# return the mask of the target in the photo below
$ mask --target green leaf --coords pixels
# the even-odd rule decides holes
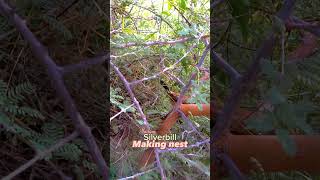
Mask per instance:
[[[145,40],[154,39],[155,38],[155,34],[157,33],[152,33],[148,35],[145,37]]]
[[[297,150],[296,151],[296,146],[294,141],[293,140],[289,135],[289,131],[285,129],[276,129],[276,135],[278,136],[280,143],[281,141],[282,146],[288,155],[293,156],[295,155]]]
[[[202,105],[201,103],[197,102],[196,103],[196,104],[199,110],[202,111],[203,110]]]
[[[266,100],[270,102],[270,103],[274,105],[284,103],[286,100],[287,99],[283,96],[281,94],[277,88],[275,87],[273,87],[269,89],[266,94]]]
[[[124,28],[123,31],[124,32],[127,34],[135,34],[135,31],[132,29],[128,28]]]
[[[179,5],[180,9],[183,11],[187,9],[186,0],[180,0]]]
[[[172,7],[173,3],[172,0],[168,0],[168,10],[171,10],[173,6]]]
[[[162,11],[162,14],[168,16],[172,15],[171,14],[170,12],[166,11]]]

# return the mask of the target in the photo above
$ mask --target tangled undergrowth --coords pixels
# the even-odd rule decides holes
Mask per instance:
[[[172,94],[179,94],[188,82],[192,73],[196,72],[196,78],[190,82],[191,86],[185,95],[190,97],[187,103],[208,104],[209,100],[209,81],[199,80],[205,73],[209,73],[209,55],[205,57],[203,66],[199,70],[196,65],[200,60],[203,52],[209,41],[209,2],[203,1],[194,1],[189,9],[186,5],[187,1],[113,1],[111,5],[111,61],[115,64],[111,66],[111,95],[111,147],[111,168],[113,172],[113,178],[136,177],[140,179],[160,179],[164,175],[169,179],[179,179],[187,177],[191,179],[209,179],[209,144],[186,150],[173,152],[161,153],[156,165],[151,158],[151,164],[146,167],[141,168],[141,162],[146,148],[132,148],[132,141],[143,139],[144,125],[150,125],[152,131],[156,131],[175,105],[177,97]],[[206,117],[190,117],[192,125],[180,119],[169,132],[177,134],[179,139],[186,140],[191,145],[209,138],[210,120]],[[134,102],[135,97],[146,117],[147,123],[143,120],[143,116]],[[123,77],[115,69],[118,68]],[[194,125],[197,130],[191,129]],[[128,91],[132,91],[133,97]],[[130,84],[128,89],[126,85]]]
[[[0,37],[1,41],[0,54],[0,73],[1,81],[0,106],[1,124],[0,136],[1,140],[0,157],[0,177],[4,177],[29,160],[39,151],[49,147],[65,136],[73,131],[74,127],[69,119],[65,114],[63,106],[53,90],[45,69],[33,55],[27,43],[12,25],[4,17],[0,16]],[[96,3],[92,1],[64,1],[58,0],[52,1],[34,0],[18,1],[12,0],[10,2],[20,16],[25,18],[28,26],[37,37],[48,49],[50,56],[61,66],[79,62],[80,60],[95,56],[104,51],[108,42],[106,33],[108,24],[99,10],[106,11],[106,3]],[[107,72],[103,66],[65,75],[65,82],[83,117],[90,126],[103,153],[107,151],[108,146],[105,141],[107,137],[106,128],[106,84]],[[38,162],[14,179],[55,179],[74,177],[76,179],[99,179],[99,173],[89,154],[86,146],[80,137],[60,148],[45,159]],[[13,105],[9,110],[8,103]]]

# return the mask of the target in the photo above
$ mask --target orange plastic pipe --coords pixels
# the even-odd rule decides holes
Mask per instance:
[[[320,158],[319,154],[320,150],[320,136],[316,135],[312,136],[302,135],[292,135],[292,137],[296,143],[297,151],[296,156],[292,157],[287,154],[283,149],[277,137],[273,135],[231,135],[226,138],[225,144],[227,147],[227,152],[232,159],[236,164],[242,172],[247,173],[251,170],[258,166],[250,161],[250,157],[254,157],[262,166],[265,171],[278,171],[297,170],[311,172],[315,172],[320,173]]]
[[[180,109],[183,113],[187,116],[191,114],[194,116],[210,116],[210,105],[208,104],[202,104],[202,110],[200,110],[196,104],[181,104]],[[160,135],[164,135],[170,132],[170,130],[176,122],[180,116],[178,112],[172,112],[174,113],[169,113],[167,117],[165,119],[160,125],[157,131],[155,132]],[[139,167],[142,168],[146,166],[155,160],[154,148],[148,148],[142,155],[139,163]]]
[[[187,115],[192,114],[194,116],[205,116],[210,117],[210,105],[208,104],[202,104],[202,110],[200,110],[196,104],[183,104],[180,106],[180,110],[185,114]]]
[[[320,151],[320,136],[292,135],[292,137],[296,143],[297,149],[298,151],[296,156],[292,157],[287,154],[283,149],[281,144],[276,136],[272,135],[229,135],[224,139],[223,143],[227,148],[227,153],[236,164],[242,172],[247,173],[251,170],[257,168],[258,165],[254,163],[250,160],[251,157],[255,158],[262,166],[265,171],[279,171],[296,170],[320,173],[320,157],[318,154]],[[203,105],[203,111],[200,111],[195,104],[182,104],[180,110],[184,112],[187,116],[190,112],[193,116],[203,115],[210,116],[210,105]],[[170,113],[162,123],[157,131],[158,135],[163,135],[169,132],[171,128],[179,117],[179,115],[176,111],[175,113]],[[144,167],[154,161],[155,158],[154,149],[149,147],[143,154],[140,160],[140,168]],[[214,163],[211,165],[215,166]]]

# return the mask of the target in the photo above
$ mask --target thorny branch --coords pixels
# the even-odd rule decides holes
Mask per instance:
[[[101,64],[105,62],[108,57],[109,59],[109,54],[103,54],[95,57],[83,60],[76,64],[67,65],[59,68],[62,74],[65,74],[73,72],[78,70],[82,70],[90,68],[91,66]]]
[[[146,129],[150,130],[150,126],[148,122],[144,113],[143,112],[141,107],[139,103],[135,97],[134,93],[133,93],[130,85],[140,83],[146,80],[154,79],[155,78],[161,74],[169,68],[166,68],[159,73],[158,72],[159,75],[150,77],[151,78],[146,78],[129,83],[127,80],[116,65],[110,60],[110,64],[118,76],[124,84],[126,89],[130,96],[138,111],[144,122],[144,125],[148,128]],[[171,112],[172,113],[177,111],[182,103],[183,95],[187,92],[196,76],[196,72],[193,72],[187,84],[183,87],[179,97]],[[157,165],[160,171],[161,177],[162,179],[166,179],[164,171],[161,164],[159,156],[159,152],[160,150],[156,148],[155,151]],[[203,64],[206,57],[210,49],[210,44],[207,44],[207,45],[196,67],[199,70]],[[185,57],[192,50],[194,46],[192,46],[188,52],[182,57]],[[174,65],[178,64],[183,58],[180,58]],[[169,115],[167,116],[170,116],[170,112]],[[205,142],[208,143],[208,141]]]
[[[63,81],[62,74],[58,67],[49,55],[46,49],[38,40],[35,36],[29,29],[26,24],[26,21],[24,20],[18,15],[15,12],[4,0],[0,0],[0,10],[1,14],[8,18],[9,20],[16,28],[21,34],[27,42],[28,42],[35,57],[43,63],[46,67],[48,76],[52,81],[52,85],[55,89],[58,95],[63,103],[66,110],[72,120],[74,125],[86,144],[92,157],[98,168],[104,180],[108,180],[108,169],[107,165],[97,144],[89,126],[85,122],[77,109],[75,104],[68,91]]]
[[[175,66],[181,62],[195,47],[195,45],[193,45],[185,54],[172,65],[170,67],[166,67],[161,71],[149,77],[146,77],[139,80],[137,80],[130,82],[130,85],[135,85],[141,83],[141,82],[150,80],[155,79],[161,75],[162,74],[170,70],[175,68]]]
[[[193,72],[191,75],[189,80],[187,84],[183,87],[175,104],[173,108],[172,109],[171,113],[172,113],[176,112],[182,103],[183,99],[183,98],[190,87],[192,83],[192,82],[196,77],[196,72]],[[197,69],[199,70],[203,64],[206,57],[210,49],[210,44],[208,44],[205,49],[197,65],[196,66]]]
[[[320,25],[310,24],[312,23],[306,22],[298,18],[293,16],[294,17],[290,17],[286,22],[286,27],[289,29],[301,29],[309,32],[317,36],[318,37],[320,37]]]
[[[257,75],[260,70],[260,62],[262,58],[266,58],[270,56],[272,52],[275,42],[275,37],[274,32],[271,32],[268,39],[263,42],[251,64],[248,69],[244,74],[244,76],[237,79],[232,83],[232,88],[231,93],[227,99],[225,100],[225,104],[221,111],[218,114],[217,118],[216,123],[211,134],[211,140],[213,140],[211,149],[214,149],[218,142],[227,132],[232,123],[232,115],[239,103],[241,98],[249,89],[249,85],[255,82]],[[225,166],[227,166],[234,178],[235,179],[243,179],[241,173],[227,154],[221,153],[214,153],[213,151],[212,157],[222,160]],[[277,14],[277,15],[284,23],[289,17],[294,8],[295,0],[285,0],[283,6]],[[229,65],[224,63],[212,53],[216,63],[227,72],[232,77],[238,75],[234,69]]]
[[[125,48],[135,46],[146,46],[163,45],[173,45],[179,43],[184,43],[184,42],[196,39],[204,39],[209,38],[209,35],[202,35],[204,36],[194,37],[184,37],[179,39],[167,41],[153,41],[142,43],[131,42],[123,44],[121,44],[114,47],[116,48]]]
[[[275,37],[274,33],[271,33],[266,41],[264,41],[262,45],[258,51],[255,58],[243,77],[237,80],[232,84],[232,88],[231,93],[225,102],[226,102],[222,110],[218,115],[216,124],[212,133],[212,137],[214,141],[221,137],[225,131],[229,128],[232,123],[231,117],[235,109],[238,105],[242,96],[249,90],[248,85],[254,82],[258,73],[261,69],[259,68],[261,59],[269,57],[272,52],[273,47],[275,42]],[[277,15],[284,23],[286,19],[288,19],[290,15],[293,10],[295,0],[286,0],[283,6]]]
[[[240,171],[236,165],[228,155],[224,153],[220,153],[219,155],[218,153],[218,158],[221,159],[223,163],[227,168],[230,172],[231,176],[232,174],[233,179],[240,180],[245,180],[245,178]]]
[[[210,143],[210,139],[206,139],[206,140],[201,141],[191,145],[187,145],[189,146],[185,148],[169,148],[162,150],[161,149],[157,151],[160,153],[170,152],[175,151],[180,151],[186,149],[188,149],[201,146],[202,145],[206,145],[204,144]]]
[[[45,150],[41,152],[37,152],[37,155],[35,156],[30,160],[26,163],[15,170],[8,175],[2,178],[2,180],[9,180],[13,178],[31,166],[36,162],[47,156],[52,152],[56,150],[72,140],[76,138],[79,134],[76,130],[75,132],[74,132],[65,138],[62,139],[58,142],[46,150]]]
[[[145,127],[149,130],[150,130],[150,126],[144,113],[141,107],[132,90],[129,83],[119,69],[111,60],[110,63],[110,64],[114,70],[117,74],[124,84],[126,89],[129,94],[132,101],[136,107],[140,115],[143,120]]]
[[[162,180],[166,180],[166,177],[160,161],[160,157],[159,150],[157,147],[155,150],[156,161],[158,169],[159,167],[161,178]]]
[[[191,127],[194,132],[196,132],[196,134],[197,134],[202,138],[204,139],[204,137],[198,130],[189,118],[180,110],[178,110],[179,113],[182,119]]]
[[[212,49],[212,56],[215,63],[228,74],[231,78],[231,79],[235,80],[241,77],[241,75],[230,65],[214,51]]]
[[[123,178],[118,179],[118,180],[122,180],[133,179],[137,177],[141,176],[152,171],[156,170],[156,168],[151,168],[153,169],[150,169],[146,171],[139,173],[138,173],[134,175]]]

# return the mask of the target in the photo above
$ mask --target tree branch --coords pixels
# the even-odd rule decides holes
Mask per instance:
[[[161,46],[168,45],[173,45],[179,43],[183,43],[191,40],[198,39],[205,39],[211,37],[208,35],[202,35],[204,36],[196,37],[185,37],[174,40],[166,41],[151,41],[143,43],[130,42],[128,43],[118,45],[113,48],[125,48],[135,46],[153,46],[157,45]]]
[[[233,82],[232,87],[231,93],[225,102],[226,102],[221,112],[218,114],[216,123],[212,132],[211,136],[214,141],[217,141],[229,128],[232,123],[231,117],[239,103],[241,98],[245,93],[249,91],[248,85],[255,82],[257,75],[260,70],[260,62],[262,58],[267,58],[272,52],[274,45],[275,41],[275,37],[273,32],[271,32],[268,39],[263,42],[262,45],[257,52],[256,56],[243,77]],[[284,5],[276,15],[284,22],[288,19],[290,15],[294,8],[295,0],[285,0]]]
[[[231,79],[235,80],[240,78],[241,76],[237,71],[222,58],[214,51],[212,51],[212,56],[215,63],[228,74],[231,78]]]
[[[145,174],[155,170],[157,168],[154,168],[150,169],[146,171],[139,173],[138,173],[134,175],[123,178],[118,179],[118,180],[122,180],[133,179],[137,177],[141,176]]]
[[[9,19],[9,20],[16,28],[21,34],[27,42],[28,42],[35,57],[43,63],[47,70],[47,74],[52,81],[52,86],[56,91],[58,96],[63,103],[65,109],[72,120],[73,124],[77,130],[84,140],[94,161],[97,165],[101,174],[105,180],[109,179],[108,178],[108,169],[107,165],[97,144],[89,126],[87,125],[78,111],[74,102],[66,88],[63,81],[61,72],[59,71],[58,67],[49,55],[46,49],[38,40],[35,36],[29,29],[26,24],[26,21],[24,20],[15,13],[14,10],[5,3],[4,0],[0,0],[0,11],[3,15]]]
[[[162,74],[170,70],[175,68],[175,66],[181,62],[194,48],[195,46],[194,44],[183,56],[172,65],[170,67],[166,67],[161,71],[149,77],[146,77],[139,80],[137,80],[130,82],[130,85],[135,85],[141,83],[141,82],[150,80],[155,79],[161,75]]]
[[[289,30],[292,29],[301,29],[309,32],[317,36],[318,37],[320,37],[320,25],[311,24],[311,23],[304,21],[294,16],[291,16],[286,22],[286,26]]]
[[[112,66],[114,70],[117,74],[124,84],[125,87],[130,96],[132,101],[135,105],[137,109],[140,114],[140,115],[144,122],[144,124],[149,131],[150,129],[150,124],[149,124],[145,115],[141,107],[132,90],[129,83],[119,69],[112,61],[110,61],[110,65]]]
[[[244,180],[246,179],[242,174],[241,172],[236,165],[228,155],[224,153],[220,153],[219,155],[218,153],[218,158],[222,161],[225,167],[227,167],[228,170],[232,176],[233,179],[236,180]]]
[[[159,155],[158,148],[155,148],[156,163],[158,168],[159,168],[161,177],[162,180],[166,180],[167,179],[165,175],[164,171],[161,164]]]
[[[192,130],[196,132],[196,134],[198,134],[201,138],[205,139],[205,138],[198,130],[194,125],[190,119],[180,110],[178,110],[179,113],[182,118],[192,129]]]
[[[187,145],[189,146],[185,148],[169,148],[162,150],[161,149],[157,151],[160,153],[162,153],[174,151],[178,151],[186,149],[195,148],[193,147],[198,147],[205,144],[210,143],[210,139],[206,139],[206,140],[201,141],[191,145]]]
[[[83,60],[76,64],[67,65],[62,67],[59,67],[62,74],[65,74],[80,70],[84,70],[89,68],[94,65],[102,64],[104,62],[109,58],[109,54],[102,54],[104,55],[95,56],[97,57],[90,58]]]
[[[76,138],[76,137],[80,134],[76,131],[71,134],[63,139],[62,139],[55,144],[49,148],[41,152],[38,152],[36,156],[35,156],[30,160],[28,162],[21,166],[17,169],[12,172],[8,175],[2,178],[2,180],[10,180],[27,169],[34,164],[34,163],[50,154],[52,152],[56,150],[72,140]]]

